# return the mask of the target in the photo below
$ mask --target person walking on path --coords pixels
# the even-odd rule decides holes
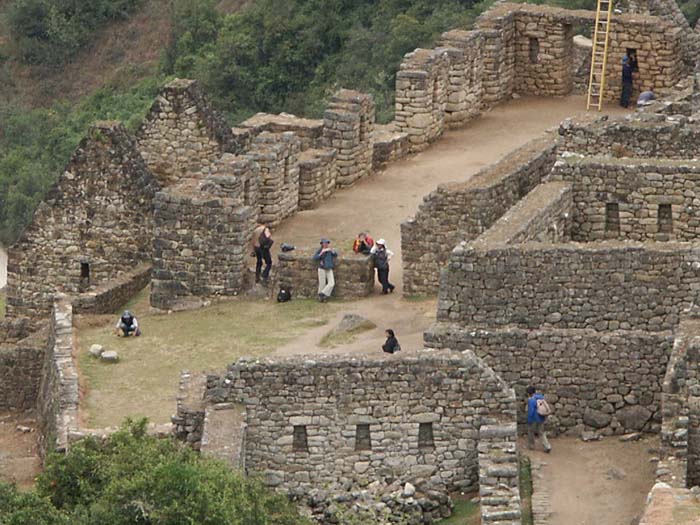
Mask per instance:
[[[335,259],[338,253],[330,247],[330,240],[323,238],[320,242],[321,246],[313,256],[313,260],[318,261],[318,283],[319,281],[318,291],[319,301],[324,303],[327,302],[333,291],[335,283],[334,278],[333,269],[335,265]]]
[[[620,101],[620,106],[628,109],[633,89],[633,75],[634,71],[629,57],[625,55],[622,60],[622,91]]]
[[[546,417],[552,412],[545,399],[543,394],[537,392],[536,386],[528,386],[526,391],[528,396],[527,409],[528,449],[533,450],[535,445],[535,435],[541,436],[543,448],[546,453],[551,452],[551,446],[546,436],[545,427]]]
[[[397,338],[395,336],[393,329],[388,329],[384,331],[387,338],[385,343],[382,347],[383,352],[391,354],[398,352],[402,349],[401,348]]]
[[[394,291],[395,286],[389,282],[389,262],[394,254],[386,246],[386,241],[383,239],[379,239],[372,248],[370,252],[374,258],[374,265],[377,270],[377,277],[382,287],[382,293],[387,294]]]
[[[263,279],[267,280],[268,279],[272,264],[270,249],[272,242],[270,231],[264,224],[258,224],[254,230],[251,241],[251,255],[256,258],[255,282],[259,283],[261,279],[261,273],[263,262],[264,261],[266,265],[265,271],[263,273]],[[268,249],[263,249],[261,245],[261,239],[264,239]]]

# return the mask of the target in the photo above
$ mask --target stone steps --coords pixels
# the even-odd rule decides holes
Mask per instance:
[[[243,453],[245,430],[245,408],[241,405],[230,403],[221,403],[207,406],[205,410],[204,428],[202,437],[201,448],[202,454],[225,461],[235,468],[244,469],[244,460]]]

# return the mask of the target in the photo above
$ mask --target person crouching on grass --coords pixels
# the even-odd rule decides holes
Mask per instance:
[[[115,328],[116,335],[120,337],[137,336],[141,336],[141,331],[136,317],[129,311],[124,311],[119,320]]]

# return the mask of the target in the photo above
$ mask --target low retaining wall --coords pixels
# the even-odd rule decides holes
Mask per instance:
[[[404,292],[408,294],[436,294],[439,286],[440,271],[448,262],[452,249],[461,241],[474,239],[488,229],[517,202],[534,189],[550,171],[556,160],[556,145],[549,136],[530,143],[512,153],[496,164],[480,172],[467,182],[443,184],[424,198],[415,217],[401,224],[401,250],[403,262]]]
[[[40,385],[44,354],[46,350],[48,337],[47,331],[43,330],[35,333],[15,343],[0,344],[0,404],[0,411],[19,411],[35,409]]]
[[[143,264],[134,270],[95,290],[72,298],[73,310],[75,314],[89,313],[94,314],[107,314],[114,313],[150,283],[151,279],[152,268],[150,264]]]
[[[291,290],[292,298],[309,298],[318,296],[318,262],[311,259],[316,250],[308,249],[298,249],[292,252],[281,252],[278,256],[278,280],[280,288]],[[333,271],[336,285],[333,292],[333,298],[354,298],[365,297],[371,294],[374,287],[374,270],[372,257],[352,253],[339,255],[336,259],[336,266]]]
[[[425,333],[425,344],[430,347],[472,351],[490,366],[509,384],[515,388],[521,401],[518,405],[520,423],[526,423],[526,387],[531,384],[537,385],[554,408],[554,414],[548,418],[548,426],[555,433],[569,433],[577,435],[584,429],[591,429],[607,435],[658,429],[661,421],[661,388],[673,342],[673,335],[669,332],[653,333],[621,330],[602,333],[591,330],[563,330],[552,328],[533,330],[510,328],[495,330],[483,330],[439,322]]]

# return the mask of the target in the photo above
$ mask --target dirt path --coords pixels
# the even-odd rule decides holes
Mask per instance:
[[[523,98],[500,105],[459,130],[446,132],[443,137],[426,151],[390,165],[387,169],[359,182],[351,188],[339,191],[316,209],[300,212],[284,222],[274,233],[277,247],[284,241],[300,246],[316,246],[320,237],[327,236],[337,244],[347,245],[361,229],[370,232],[375,240],[382,237],[387,240],[389,248],[397,254],[391,265],[391,280],[397,287],[397,292],[401,292],[400,222],[414,215],[423,198],[440,183],[468,180],[472,175],[555,126],[568,117],[585,113],[584,96],[571,96],[562,98]],[[619,108],[611,107],[609,112],[620,113]]]
[[[41,472],[41,461],[39,455],[37,443],[36,420],[30,415],[26,415],[6,413],[0,413],[0,480],[17,484],[21,489],[27,489],[33,486],[35,477]],[[24,427],[21,431],[18,427]],[[22,430],[31,430],[26,432]]]
[[[527,451],[528,455],[542,463],[541,470],[532,474],[538,476],[550,503],[552,514],[548,521],[550,525],[631,525],[637,523],[643,511],[646,497],[653,484],[656,463],[650,461],[659,445],[657,437],[646,437],[640,441],[624,443],[617,438],[607,438],[601,441],[585,443],[576,438],[559,438],[552,441],[553,453]],[[521,442],[521,449],[525,451],[525,443]]]

